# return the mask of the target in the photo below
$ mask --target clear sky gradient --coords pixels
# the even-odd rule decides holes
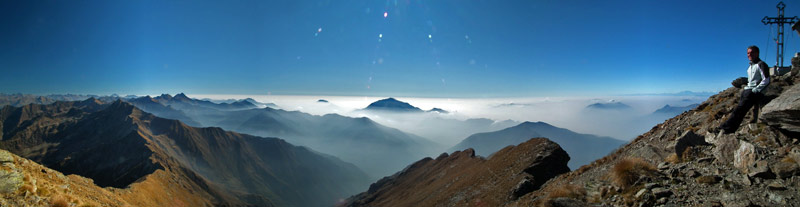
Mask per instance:
[[[328,95],[432,97],[517,97],[667,93],[683,91],[717,91],[730,87],[730,80],[746,75],[746,46],[757,45],[762,49],[761,57],[771,66],[775,64],[774,28],[759,22],[765,16],[777,16],[776,1],[737,0],[715,1],[680,0],[674,1],[574,1],[405,0],[371,1],[357,0],[279,1],[4,1],[0,4],[0,93],[155,94],[185,92],[189,94]],[[798,34],[786,27],[786,66],[800,45]],[[800,1],[788,0],[786,16],[800,15]]]

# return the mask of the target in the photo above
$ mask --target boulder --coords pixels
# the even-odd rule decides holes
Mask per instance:
[[[679,137],[675,146],[675,151],[678,157],[682,157],[682,154],[688,147],[700,145],[707,145],[709,144],[705,141],[705,137],[697,134],[692,131],[687,131],[687,132],[683,134],[680,138]]]
[[[7,151],[3,150],[0,150],[0,163],[14,162],[14,159],[11,153]]]
[[[777,177],[783,179],[791,177],[798,173],[798,166],[795,162],[791,162],[781,161],[770,166],[770,169],[775,173]]]
[[[728,164],[734,161],[734,153],[739,147],[739,140],[735,138],[732,134],[726,134],[720,136],[716,138],[715,145],[717,146],[713,150],[713,154],[716,159],[719,163]]]
[[[756,156],[755,147],[751,144],[747,142],[741,141],[738,148],[734,154],[734,158],[733,165],[737,168],[742,172],[746,174],[750,172],[750,168],[755,162]]]
[[[14,192],[18,189],[23,185],[23,175],[15,169],[9,170],[0,170],[0,193],[4,194]]]
[[[658,198],[667,197],[673,194],[669,189],[665,188],[656,188],[652,190],[654,196],[655,196]]]
[[[800,84],[797,84],[783,91],[780,96],[772,100],[762,108],[759,118],[762,122],[774,127],[793,132],[800,132]]]
[[[775,176],[770,170],[768,162],[763,160],[760,160],[755,162],[755,164],[749,167],[748,170],[749,171],[748,176],[752,177],[756,177],[760,178],[769,179],[775,178]]]
[[[732,86],[738,88],[742,88],[743,85],[747,84],[747,78],[745,77],[739,77],[731,82]]]
[[[538,153],[536,157],[523,171],[533,177],[532,183],[534,187],[534,190],[538,189],[547,181],[561,174],[570,172],[569,168],[566,164],[570,159],[569,154],[552,141],[547,140],[549,145],[542,149],[537,149]]]

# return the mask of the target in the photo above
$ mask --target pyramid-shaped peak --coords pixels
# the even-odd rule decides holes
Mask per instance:
[[[422,110],[409,104],[410,103],[403,102],[391,97],[385,99],[379,100],[372,103],[367,107],[366,106],[365,110],[381,110],[385,111],[404,112],[423,112]]]

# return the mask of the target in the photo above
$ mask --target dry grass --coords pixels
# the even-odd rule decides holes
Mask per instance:
[[[37,189],[36,192],[37,195],[42,197],[46,197],[50,195],[50,191],[44,188],[45,187],[41,187]]]
[[[57,196],[53,196],[50,201],[51,205],[51,207],[69,207],[69,203],[66,198],[60,195],[55,195]]]
[[[545,199],[541,200],[536,206],[549,207],[553,206],[553,200],[559,198],[570,198],[582,201],[586,201],[586,197],[587,193],[584,188],[576,185],[570,184],[559,186],[548,193]]]
[[[612,181],[620,187],[625,189],[633,185],[640,179],[649,176],[653,174],[657,171],[656,167],[646,161],[639,158],[625,158],[617,163],[612,169],[611,174]]]
[[[667,158],[666,157],[664,161],[672,164],[676,164],[681,162],[681,160],[677,155],[676,153],[672,153]]]
[[[34,193],[35,191],[35,189],[33,185],[29,184],[24,184],[20,189],[22,193],[27,192]]]
[[[781,159],[781,162],[788,163],[797,163],[795,159],[791,157],[787,156],[788,157],[783,157],[785,158]]]
[[[548,199],[552,199],[564,197],[577,199],[581,200],[585,200],[586,192],[586,190],[582,187],[576,185],[569,184],[562,186],[559,188],[555,189],[548,194]]]

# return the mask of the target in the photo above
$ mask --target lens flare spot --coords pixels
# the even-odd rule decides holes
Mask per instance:
[[[383,17],[386,18],[387,18],[388,14],[388,12],[384,12]]]

